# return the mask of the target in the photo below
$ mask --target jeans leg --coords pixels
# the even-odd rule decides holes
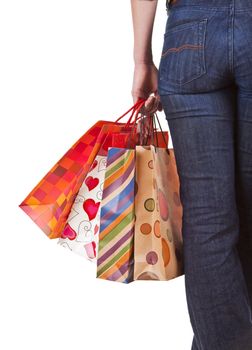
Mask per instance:
[[[247,287],[236,246],[239,236],[239,219],[235,191],[234,120],[235,114],[231,89],[225,88],[205,93],[183,94],[169,94],[160,96],[170,131],[180,180],[180,195],[183,208],[182,226],[185,276],[185,288],[189,315],[194,334],[192,350],[252,350],[252,320]]]
[[[195,335],[193,337],[191,348],[191,350],[198,350],[201,348],[197,345],[197,341]]]
[[[237,201],[237,206],[239,211],[240,223],[240,235],[238,245],[238,250],[247,284],[251,305],[252,307],[252,91],[247,91],[240,89],[238,90],[237,107],[237,121],[235,129],[236,131],[236,179]]]

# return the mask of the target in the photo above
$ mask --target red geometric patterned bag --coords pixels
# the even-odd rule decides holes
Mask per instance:
[[[74,200],[81,186],[98,151],[106,136],[106,132],[109,132],[109,127],[114,125],[129,126],[132,116],[143,104],[145,100],[139,99],[133,106],[114,122],[114,121],[99,120],[81,136],[50,170],[19,205],[19,206],[42,230],[50,239],[59,238],[64,227]],[[131,111],[133,111],[127,123],[118,123],[118,120]]]

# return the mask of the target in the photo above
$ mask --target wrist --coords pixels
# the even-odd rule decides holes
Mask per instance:
[[[140,55],[134,54],[134,61],[135,65],[142,64],[148,65],[152,65],[153,63],[153,59],[152,52],[149,53],[144,55]]]
[[[135,66],[140,65],[152,65],[154,64],[153,60],[148,58],[149,59],[144,58],[140,59],[138,58],[134,58],[134,62]]]

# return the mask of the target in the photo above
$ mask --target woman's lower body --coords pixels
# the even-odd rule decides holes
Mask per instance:
[[[183,207],[183,220],[182,224],[186,295],[190,319],[194,334],[191,350],[252,350],[252,344],[252,2],[248,0],[176,0],[169,7],[159,68],[158,90],[170,130],[180,183],[180,194]]]

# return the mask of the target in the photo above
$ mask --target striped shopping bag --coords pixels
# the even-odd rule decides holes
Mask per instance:
[[[133,243],[134,221],[135,221],[134,212],[135,178],[135,149],[130,149],[113,147],[109,147],[108,151],[107,160],[100,215],[100,227],[97,264],[97,277],[103,279],[127,283],[131,282],[133,278]]]

